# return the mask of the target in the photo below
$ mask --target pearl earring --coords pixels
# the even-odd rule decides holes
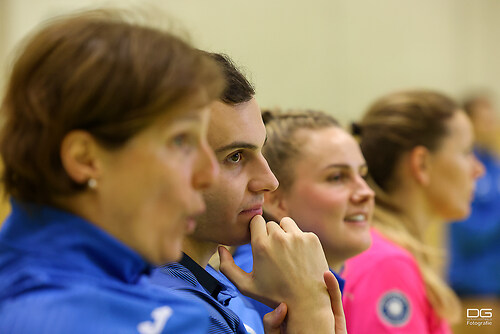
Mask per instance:
[[[91,189],[96,189],[97,185],[97,183],[96,179],[92,178],[90,178],[87,182],[87,186]]]

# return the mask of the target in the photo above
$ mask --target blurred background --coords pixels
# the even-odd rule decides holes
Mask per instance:
[[[189,32],[192,42],[201,48],[226,53],[242,66],[257,88],[257,96],[261,106],[302,107],[321,109],[334,114],[343,122],[356,119],[373,99],[392,90],[404,88],[423,87],[434,88],[458,97],[470,88],[485,87],[495,91],[500,91],[500,2],[496,0],[419,0],[345,0],[279,1],[189,0],[123,1],[115,2],[96,0],[0,0],[0,60],[3,72],[15,44],[40,21],[76,8],[106,4],[130,4],[140,7],[149,4],[165,10]]]
[[[39,23],[53,16],[77,9],[105,5],[152,7],[168,13],[168,21],[187,33],[192,43],[201,49],[229,54],[255,85],[260,107],[307,108],[319,109],[334,114],[344,125],[357,119],[374,99],[391,91],[410,88],[427,88],[436,89],[461,100],[472,92],[487,92],[494,115],[489,121],[497,133],[496,114],[496,96],[500,89],[500,0],[419,0],[336,0],[286,1],[184,0],[130,1],[70,0],[0,0],[0,96],[3,89],[16,44]],[[429,238],[437,245],[446,245],[446,227],[430,230]],[[0,206],[0,219],[8,213],[8,204],[4,201]],[[491,148],[498,153],[499,142],[497,134]],[[474,333],[488,330],[474,328]],[[495,315],[500,323],[499,308]],[[477,309],[490,304],[478,305]]]

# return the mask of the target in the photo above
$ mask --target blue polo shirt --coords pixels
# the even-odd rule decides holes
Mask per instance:
[[[177,293],[152,285],[146,275],[152,267],[134,251],[90,222],[67,212],[50,207],[12,201],[12,212],[0,229],[0,333],[100,334],[119,333],[138,333],[142,334],[165,333],[175,333],[196,334],[207,333],[208,323],[208,314],[202,304],[181,297]]]
[[[258,313],[246,299],[225,277],[210,266],[207,266],[206,270],[200,266],[185,253],[182,259],[179,263],[174,263],[161,267],[155,269],[151,276],[151,281],[159,285],[174,289],[183,294],[188,298],[195,300],[203,301],[210,315],[210,321],[208,333],[213,333],[264,334],[263,323]]]
[[[500,296],[500,159],[493,154],[476,148],[475,154],[485,167],[485,174],[477,180],[474,199],[471,205],[471,214],[467,219],[449,225],[449,251],[450,257],[448,273],[449,282],[453,289],[461,296]]]
[[[233,255],[234,260],[237,265],[246,272],[249,273],[253,270],[253,258],[251,244],[245,244],[237,248]],[[254,307],[257,310],[261,317],[270,312],[274,310],[273,309],[264,304],[257,301],[249,297],[245,297]],[[330,270],[335,276],[339,284],[340,291],[343,292],[345,284],[345,280],[337,274],[337,273],[330,269]]]

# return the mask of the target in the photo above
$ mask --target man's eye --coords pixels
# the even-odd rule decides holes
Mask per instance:
[[[227,158],[227,161],[231,163],[237,163],[241,161],[242,157],[242,156],[241,152],[237,152],[231,155]]]

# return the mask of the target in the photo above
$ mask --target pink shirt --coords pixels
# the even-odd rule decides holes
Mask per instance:
[[[427,298],[423,280],[416,262],[412,255],[406,250],[386,239],[372,228],[372,245],[367,251],[347,261],[343,275],[346,280],[343,298],[348,334],[381,333],[397,333],[438,334],[451,333],[449,326],[445,321],[438,318]]]

